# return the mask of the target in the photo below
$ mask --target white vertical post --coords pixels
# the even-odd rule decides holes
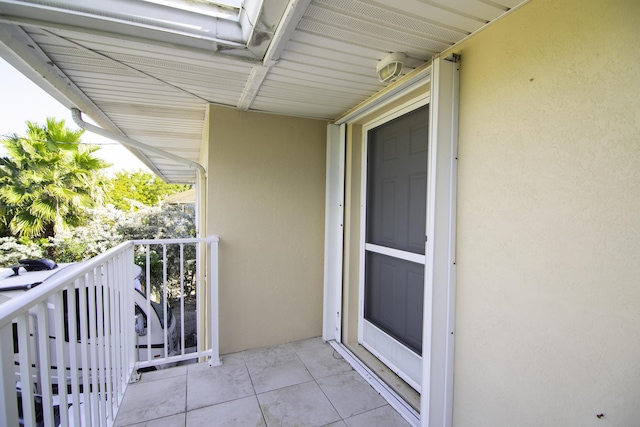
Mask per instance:
[[[98,335],[100,332],[97,327],[97,317],[96,313],[97,307],[97,294],[98,278],[101,272],[101,266],[98,266],[89,272],[87,285],[88,295],[88,301],[85,310],[81,310],[81,314],[88,312],[89,316],[88,334],[87,338],[88,342],[88,352],[90,365],[83,365],[83,376],[89,376],[88,380],[90,385],[89,391],[92,422],[91,426],[99,426],[100,419],[99,416],[99,398],[98,394],[99,386],[98,374],[99,370],[98,361]],[[85,410],[87,403],[85,400]]]
[[[31,365],[37,362],[33,359],[38,357],[33,354],[37,347],[35,325],[35,320],[33,327],[33,343],[31,338],[30,323],[30,319],[31,315],[27,312],[20,315],[17,319],[19,353],[18,355],[20,367],[20,377],[22,393],[23,417],[25,425],[35,424],[35,417],[34,396],[35,386],[34,382],[41,383],[33,372],[38,370],[40,366],[36,366],[34,370]]]
[[[129,286],[127,281],[132,279],[134,272],[133,267],[135,263],[135,246],[132,244],[127,253],[126,259],[127,259],[125,272],[120,277],[120,285],[119,289],[120,301],[118,310],[120,315],[116,318],[123,320],[123,324],[118,325],[124,336],[121,342],[125,345],[128,351],[125,359],[121,359],[126,376],[125,381],[129,381],[134,369],[138,351],[136,347],[137,333],[129,326],[134,324],[134,292],[136,292],[133,286]],[[150,285],[149,276],[149,264],[147,259],[147,270],[146,283],[147,291]],[[121,390],[123,394],[126,387],[123,383]],[[149,310],[149,301],[147,293],[147,310]]]
[[[343,261],[344,215],[344,180],[345,158],[345,124],[335,125],[329,124],[327,130],[326,189],[325,211],[324,288],[323,315],[323,341],[333,340],[340,341],[341,337],[341,313]]]
[[[44,425],[53,425],[52,396],[51,371],[51,358],[49,342],[50,342],[48,307],[47,301],[37,304],[37,311],[38,315],[37,319],[38,341],[39,354],[38,363],[40,374],[40,381],[43,416]]]
[[[83,275],[78,282],[79,300],[78,302],[80,323],[80,339],[79,344],[81,355],[81,362],[80,371],[82,374],[82,397],[84,404],[84,410],[80,412],[81,422],[86,426],[92,425],[90,417],[92,411],[90,389],[90,374],[92,367],[89,362],[90,350],[90,325],[87,318],[88,310],[88,304],[90,296],[88,289],[89,284],[88,277],[93,274],[93,269]]]
[[[209,348],[205,344],[210,334],[202,329],[206,329],[206,318],[208,303],[205,297],[208,294],[206,288],[207,284],[204,278],[207,268],[207,256],[209,244],[203,243],[198,243],[196,246],[196,310],[197,314],[196,318],[197,344],[197,352],[201,352]],[[201,358],[200,362],[205,362]]]
[[[211,341],[210,345],[211,349],[211,353],[210,366],[217,366],[221,364],[219,352],[219,317],[218,284],[218,242],[217,240],[210,243],[210,269],[209,273],[210,293],[210,331]]]
[[[104,345],[105,368],[106,378],[106,390],[105,399],[107,415],[107,420],[114,420],[113,408],[114,396],[113,388],[114,378],[117,378],[117,372],[114,368],[114,351],[113,338],[115,333],[114,320],[112,308],[112,298],[116,277],[116,272],[122,263],[121,255],[108,261],[106,284],[103,289],[104,303],[105,336]]]
[[[168,307],[167,294],[167,247],[164,243],[162,246],[163,267],[162,288],[162,303],[163,317],[162,321],[163,329],[163,338],[164,358],[167,358],[169,356],[168,333],[169,326],[167,316]],[[148,348],[151,348],[151,335],[148,338]]]
[[[112,259],[106,261],[97,271],[94,287],[95,287],[96,323],[96,343],[94,347],[97,353],[97,362],[96,369],[92,374],[96,379],[98,387],[92,391],[97,397],[98,406],[96,408],[99,423],[95,426],[102,426],[106,421],[107,405],[107,393],[105,387],[107,381],[106,358],[107,348],[105,344],[105,334],[108,334],[108,325],[105,321],[105,316],[107,313],[105,305],[105,290],[107,289],[110,272],[110,266],[113,261]]]
[[[425,278],[423,333],[423,368],[421,406],[421,427],[448,427],[452,426],[453,398],[453,365],[456,277],[455,255],[457,163],[459,57],[454,55],[450,58],[434,57],[431,87],[429,169],[429,189],[427,235],[427,261]]]
[[[66,372],[65,347],[65,336],[64,311],[61,309],[64,305],[63,301],[64,291],[61,290],[54,295],[54,306],[58,308],[53,314],[55,316],[54,321],[55,337],[56,335],[55,345],[57,381],[60,406],[60,425],[64,427],[68,426],[68,411],[62,409],[66,407],[65,402],[69,401],[68,400]],[[67,310],[68,316],[75,321],[75,315]],[[71,344],[73,339],[69,332],[69,343]]]
[[[146,280],[146,307],[145,311],[148,317],[147,324],[147,332],[146,336],[147,346],[146,350],[147,354],[146,361],[152,361],[151,352],[151,347],[152,325],[151,318],[152,314],[151,303],[151,273],[150,250],[150,245],[145,245],[146,253],[146,274],[145,272]],[[138,342],[140,342],[140,338],[138,338]]]
[[[13,345],[8,344],[13,342],[12,323],[10,323],[0,329],[0,342],[6,343],[0,346],[0,425],[11,426],[18,426],[18,419],[15,364],[14,365]],[[25,386],[29,387],[29,378],[24,382]]]
[[[76,280],[74,283],[70,284],[66,287],[67,291],[68,310],[69,340],[69,352],[72,400],[73,404],[71,408],[74,420],[80,420],[80,378],[79,380],[81,362],[78,359],[78,353],[80,344],[78,341],[80,326],[77,321],[76,314],[79,309],[79,286],[80,280]],[[77,294],[75,289],[78,289]]]
[[[184,317],[184,303],[185,299],[184,290],[184,262],[185,264],[184,255],[184,245],[181,243],[179,247],[180,249],[180,310],[181,316],[180,323],[181,327],[180,336],[180,347],[181,351],[180,353],[183,357],[185,353],[185,344]]]

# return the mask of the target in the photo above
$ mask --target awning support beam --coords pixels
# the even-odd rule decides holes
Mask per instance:
[[[204,167],[198,163],[181,157],[171,153],[143,143],[134,140],[123,135],[112,132],[86,122],[82,118],[82,114],[80,110],[76,108],[71,108],[72,117],[74,121],[79,127],[88,131],[99,135],[119,142],[126,146],[155,154],[174,161],[179,164],[184,165],[199,172],[204,176],[206,175],[206,171]]]

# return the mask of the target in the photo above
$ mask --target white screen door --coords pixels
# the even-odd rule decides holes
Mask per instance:
[[[425,272],[425,247],[429,111],[426,105],[367,131],[366,202],[364,264],[364,291],[360,342],[413,387],[420,391],[422,371],[422,339]]]

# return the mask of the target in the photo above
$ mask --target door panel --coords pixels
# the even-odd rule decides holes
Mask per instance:
[[[422,324],[424,280],[424,265],[372,252],[367,252],[365,264],[366,265],[367,287],[365,294],[365,310],[364,317],[373,324],[418,354],[421,354],[422,344]]]
[[[428,109],[427,105],[368,131],[367,138],[366,213],[365,222],[364,287],[362,344],[416,388],[420,389],[425,266],[425,242],[427,189]]]
[[[408,185],[409,207],[408,216],[408,234],[407,238],[408,246],[412,252],[423,254],[425,253],[425,220],[427,177],[426,172],[417,172],[410,175]]]
[[[426,171],[428,134],[427,130],[428,110],[426,106],[369,131],[368,135],[367,176],[367,194],[366,241],[373,244],[421,254],[425,253],[424,241],[426,222]]]

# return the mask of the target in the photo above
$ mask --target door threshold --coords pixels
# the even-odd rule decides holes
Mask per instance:
[[[416,427],[420,426],[420,415],[417,409],[420,405],[420,396],[416,391],[385,367],[385,371],[389,372],[396,378],[401,381],[406,389],[399,392],[382,379],[378,372],[373,370],[355,354],[352,350],[341,343],[332,340],[328,343],[375,389],[407,422]],[[361,349],[374,359],[376,358],[363,348]],[[409,389],[412,393],[408,393]]]

